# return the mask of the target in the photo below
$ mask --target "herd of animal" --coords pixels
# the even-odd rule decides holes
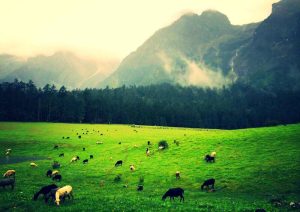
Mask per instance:
[[[51,184],[42,187],[33,195],[33,200],[37,200],[40,195],[43,195],[46,204],[50,198],[55,203],[59,206],[61,201],[62,203],[66,198],[73,199],[72,186],[68,185],[59,188],[56,184]],[[15,180],[16,170],[7,170],[3,175],[3,179],[0,179],[0,185],[4,188],[7,186],[11,186],[11,189],[14,189],[15,184]],[[180,188],[171,188],[162,196],[162,200],[164,200],[168,197],[172,200],[174,200],[174,197],[179,197],[180,201],[184,201],[184,189]],[[52,178],[53,181],[62,181],[62,176],[58,170],[55,170],[61,167],[59,161],[55,161],[52,165],[53,170],[49,169],[46,173],[46,177]],[[214,192],[215,179],[211,178],[204,181],[201,186],[201,190],[207,189]],[[205,156],[205,162],[215,162],[216,152],[212,152],[211,154]],[[80,158],[78,155],[71,158],[70,163],[74,163],[80,160]],[[123,165],[123,160],[117,160],[114,167],[118,167]],[[81,162],[84,164],[87,164],[89,160],[93,159],[94,155],[90,155],[89,159],[85,159]],[[132,163],[129,167],[131,172],[135,172],[136,168]],[[181,179],[180,178],[180,172],[176,171],[175,175],[177,180]],[[144,189],[143,185],[138,185],[137,191],[141,191]],[[146,151],[146,155],[150,157],[150,148],[147,148]],[[37,163],[30,163],[30,167],[38,167]],[[10,154],[12,150],[7,148],[6,152],[6,156]],[[56,145],[52,148],[58,150],[60,146]],[[61,153],[57,156],[61,157],[65,157],[64,153]],[[147,143],[149,147],[153,144],[149,141]],[[95,144],[102,144],[104,143],[99,141]],[[71,137],[61,137],[64,139],[68,139]],[[81,139],[81,135],[77,134],[79,139]],[[87,149],[83,146],[82,150],[84,151]],[[163,149],[160,145],[159,150]],[[87,130],[84,134],[88,134]],[[139,131],[135,130],[136,134]],[[121,142],[118,143],[121,144]]]

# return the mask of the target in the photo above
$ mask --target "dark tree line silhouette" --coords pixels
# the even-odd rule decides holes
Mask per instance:
[[[108,123],[154,125],[229,129],[264,126],[300,122],[300,92],[279,90],[270,92],[256,89],[246,85],[237,83],[223,89],[206,89],[195,87],[184,87],[177,85],[164,84],[138,87],[133,86],[116,88],[73,90],[69,91],[63,86],[59,89],[48,84],[42,88],[37,88],[31,80],[27,83],[16,80],[12,83],[4,82],[0,84],[0,121],[53,122],[92,123]]]

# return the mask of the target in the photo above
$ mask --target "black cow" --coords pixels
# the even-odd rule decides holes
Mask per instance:
[[[184,195],[184,190],[181,188],[173,188],[169,189],[162,197],[162,199],[164,202],[166,198],[169,197],[170,197],[170,201],[172,198],[174,201],[174,197],[180,197],[180,201],[181,203],[181,199],[184,203],[184,198],[183,193]]]
[[[208,190],[210,185],[212,189],[214,189],[215,179],[211,178],[212,179],[209,179],[205,181],[204,182],[201,187],[201,191],[202,190],[205,188],[203,187],[207,187],[208,188]]]

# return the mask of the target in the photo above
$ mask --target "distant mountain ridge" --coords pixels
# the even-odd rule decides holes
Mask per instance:
[[[195,85],[203,87],[220,87],[239,81],[264,89],[273,89],[279,87],[283,89],[300,89],[300,85],[296,83],[300,78],[299,56],[300,52],[299,44],[300,32],[300,0],[283,0],[273,5],[272,14],[265,20],[259,23],[237,26],[232,25],[225,15],[213,10],[205,11],[201,15],[193,14],[185,15],[169,26],[158,31],[134,52],[127,56],[121,63],[115,72],[101,83],[101,87],[118,87],[124,85],[145,85],[163,83],[169,83],[185,85]]]
[[[47,84],[53,84],[57,86],[65,86],[72,89],[76,88],[95,87],[102,80],[106,77],[104,69],[111,69],[114,65],[114,61],[106,61],[101,64],[97,61],[85,59],[81,58],[70,52],[62,51],[49,56],[41,55],[29,58],[25,60],[11,55],[0,55],[0,81],[12,81],[15,79],[26,81],[32,80],[39,88]]]
[[[183,16],[170,25],[157,31],[136,50],[123,59],[121,63],[115,60],[98,62],[81,58],[70,52],[58,52],[50,56],[37,56],[24,60],[12,55],[0,55],[0,82],[7,81],[12,81],[16,78],[25,81],[32,80],[40,87],[46,84],[53,84],[59,86],[65,85],[69,88],[94,88],[115,87],[135,85],[140,86],[163,83],[178,84],[185,86],[193,85],[202,87],[221,88],[236,82],[247,84],[259,89],[270,90],[276,89],[283,90],[300,90],[300,32],[300,0],[281,0],[280,2],[273,4],[271,15],[261,22],[238,26],[232,25],[226,15],[214,10],[205,11],[200,15],[190,13]]]

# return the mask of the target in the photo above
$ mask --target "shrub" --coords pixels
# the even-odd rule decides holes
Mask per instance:
[[[161,140],[161,142],[160,140],[158,144],[159,148],[161,146],[164,148],[162,149],[167,149],[168,148],[168,144],[166,140]]]

